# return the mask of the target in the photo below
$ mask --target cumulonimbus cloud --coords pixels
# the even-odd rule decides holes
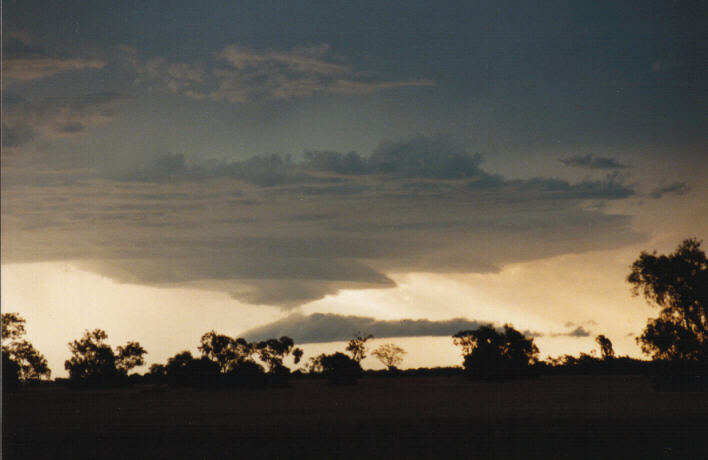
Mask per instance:
[[[182,285],[227,291],[244,302],[294,307],[345,289],[385,288],[395,285],[387,274],[411,272],[495,272],[506,264],[569,253],[618,247],[635,242],[639,236],[631,230],[628,216],[602,213],[602,209],[585,206],[586,201],[623,199],[634,195],[634,189],[613,175],[601,180],[572,183],[554,178],[512,179],[484,171],[481,157],[444,138],[419,138],[383,143],[369,157],[353,153],[313,152],[301,159],[272,155],[231,162],[189,163],[181,155],[160,156],[152,164],[113,175],[68,183],[43,183],[41,187],[6,186],[3,190],[2,253],[4,262],[68,260],[122,282],[160,286]]]

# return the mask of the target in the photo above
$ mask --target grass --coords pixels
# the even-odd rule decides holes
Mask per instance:
[[[656,392],[647,379],[633,376],[553,376],[536,380],[507,382],[466,382],[459,377],[367,378],[352,387],[330,387],[324,381],[297,380],[288,388],[266,390],[200,391],[179,388],[160,392],[150,387],[114,390],[74,391],[58,388],[38,388],[3,396],[3,458],[445,458],[705,458],[708,441],[708,395],[704,392]]]

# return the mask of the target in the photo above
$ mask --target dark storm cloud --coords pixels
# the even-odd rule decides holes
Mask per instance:
[[[657,187],[651,191],[649,195],[651,198],[658,199],[662,198],[664,195],[668,195],[672,194],[681,196],[689,192],[692,189],[684,182],[674,182],[674,183],[664,186]]]
[[[613,158],[596,156],[588,153],[587,155],[570,157],[561,159],[560,161],[567,166],[591,169],[623,169],[628,168],[628,165],[619,162]]]
[[[550,178],[509,179],[483,171],[480,156],[439,138],[416,138],[406,141],[382,143],[370,157],[347,154],[310,155],[302,161],[279,154],[231,162],[188,162],[182,154],[159,155],[149,166],[114,181],[103,178],[31,189],[5,187],[3,196],[9,198],[3,210],[3,256],[6,261],[80,260],[81,266],[122,282],[155,285],[186,285],[226,291],[244,302],[292,307],[344,289],[382,288],[395,285],[386,273],[412,272],[495,272],[508,263],[624,245],[640,237],[630,230],[628,216],[610,215],[583,206],[584,200],[614,200],[633,195],[633,189],[614,175],[602,181],[573,183]]]
[[[486,323],[461,318],[439,321],[434,321],[423,319],[380,320],[371,317],[349,316],[316,313],[307,316],[300,314],[292,314],[283,319],[247,331],[242,334],[248,341],[259,340],[286,335],[292,338],[298,343],[317,343],[349,340],[358,333],[371,334],[378,338],[433,336],[451,336],[459,331],[478,328]]]

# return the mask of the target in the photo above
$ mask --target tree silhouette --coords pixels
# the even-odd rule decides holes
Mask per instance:
[[[613,359],[615,355],[612,343],[609,338],[604,335],[600,334],[595,339],[596,343],[600,346],[601,351],[602,359],[605,360]]]
[[[403,360],[403,356],[407,353],[404,349],[394,344],[383,344],[376,349],[372,353],[380,362],[386,366],[389,371],[396,369],[400,365]]]
[[[370,334],[364,337],[359,331],[354,338],[349,341],[347,346],[346,351],[350,353],[353,359],[359,364],[366,356],[366,347],[365,343],[371,339],[375,337]]]
[[[340,352],[329,355],[320,355],[318,358],[324,374],[327,378],[330,384],[337,385],[348,385],[355,384],[358,379],[363,373],[361,366],[356,360]]]
[[[65,369],[69,371],[70,379],[97,385],[107,385],[115,383],[119,378],[127,376],[129,370],[144,363],[143,356],[146,352],[138,342],[129,342],[125,345],[117,348],[118,354],[114,353],[110,346],[104,342],[108,337],[105,331],[96,328],[93,332],[85,331],[83,337],[68,344],[72,355],[70,359],[65,362]]]
[[[199,349],[203,355],[218,364],[222,373],[228,373],[246,361],[251,360],[251,356],[255,351],[255,345],[249,343],[243,338],[234,339],[228,336],[219,334],[212,330],[206,333],[201,337]]]
[[[632,286],[633,295],[643,295],[649,304],[660,308],[659,317],[650,320],[642,334],[637,340],[645,354],[649,354],[655,359],[698,361],[708,361],[708,325],[707,308],[708,302],[708,264],[705,253],[700,248],[701,242],[696,239],[686,239],[670,255],[642,252],[639,257],[632,265],[627,280]]]
[[[292,353],[294,357],[295,364],[299,363],[303,353],[301,349],[295,348],[293,339],[284,335],[279,339],[271,339],[263,341],[257,343],[255,347],[260,359],[267,365],[269,373],[273,374],[282,372],[287,369],[282,364],[284,358],[288,355]]]
[[[34,348],[32,344],[23,338],[26,333],[24,325],[26,320],[16,313],[4,313],[1,315],[2,331],[2,354],[18,366],[18,379],[24,381],[45,378],[49,378],[51,374],[46,358]]]
[[[529,366],[535,362],[539,352],[532,338],[528,338],[508,324],[504,325],[503,331],[498,331],[490,324],[475,330],[467,330],[459,332],[453,336],[453,343],[462,348],[464,359],[464,370],[469,378],[500,378],[524,375],[528,373]]]

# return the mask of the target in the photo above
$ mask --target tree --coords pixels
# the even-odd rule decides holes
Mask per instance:
[[[117,346],[116,362],[116,366],[119,371],[125,374],[132,368],[145,364],[143,356],[148,352],[137,342],[129,342],[124,346]]]
[[[165,369],[165,373],[168,380],[172,385],[180,386],[207,387],[211,387],[216,386],[221,375],[219,365],[205,356],[195,359],[189,351],[183,351],[168,359]]]
[[[657,255],[655,250],[652,254],[643,251],[632,265],[627,280],[632,286],[632,294],[643,296],[649,304],[660,309],[658,317],[650,320],[642,334],[637,340],[644,353],[651,355],[655,359],[687,361],[708,361],[708,264],[705,253],[700,248],[701,242],[692,238],[683,241],[674,252],[668,255]]]
[[[379,361],[387,367],[389,371],[396,369],[400,365],[403,360],[403,356],[407,353],[404,349],[394,344],[383,344],[376,349],[372,353]]]
[[[596,343],[600,346],[601,351],[602,359],[605,360],[613,359],[615,355],[612,343],[609,338],[601,334],[595,338]]]
[[[324,375],[326,376],[330,384],[337,385],[354,385],[363,372],[359,362],[340,352],[329,355],[319,355],[319,364],[323,370]]]
[[[65,369],[69,371],[70,379],[77,381],[83,381],[101,385],[114,383],[118,379],[126,376],[129,370],[144,363],[143,355],[147,353],[138,342],[129,342],[125,345],[117,348],[117,355],[105,341],[108,337],[105,331],[96,328],[93,332],[85,331],[83,337],[68,344],[72,355],[70,359],[65,362]]]
[[[533,338],[528,338],[508,324],[504,325],[503,330],[499,332],[490,324],[475,330],[467,330],[459,332],[453,336],[454,344],[461,347],[464,358],[464,369],[469,377],[498,378],[516,376],[525,374],[531,364],[535,363],[539,350],[533,342]]]
[[[294,342],[292,338],[284,336],[279,339],[270,339],[256,343],[256,348],[259,357],[268,367],[268,371],[272,374],[282,372],[284,367],[282,363],[284,358],[288,355],[292,353],[294,357],[294,363],[297,364],[302,356],[303,352],[298,348],[294,348]]]
[[[366,356],[366,347],[365,343],[371,339],[375,337],[370,334],[364,337],[361,333],[357,333],[355,338],[351,339],[346,347],[346,351],[350,353],[352,357],[359,364]]]
[[[255,351],[255,346],[249,343],[243,338],[234,339],[228,336],[219,334],[212,330],[206,333],[201,337],[199,349],[203,355],[218,364],[222,373],[227,373],[246,361],[250,361],[252,355]]]
[[[26,320],[16,313],[3,313],[1,317],[2,329],[2,354],[18,366],[18,379],[24,381],[45,378],[49,378],[51,374],[46,358],[34,348],[32,344],[23,338],[26,333],[24,325]]]

